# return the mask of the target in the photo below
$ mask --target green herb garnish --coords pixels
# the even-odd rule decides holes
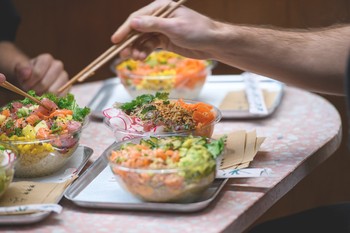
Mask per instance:
[[[209,152],[212,154],[214,158],[217,158],[221,153],[224,149],[225,144],[227,137],[226,135],[216,140],[215,140],[210,143],[206,146]]]
[[[163,92],[165,93],[157,92],[155,95],[149,94],[140,95],[130,102],[125,103],[120,106],[120,110],[121,108],[124,112],[129,113],[133,111],[135,109],[142,106],[150,103],[157,99],[160,100],[168,100],[169,93]]]

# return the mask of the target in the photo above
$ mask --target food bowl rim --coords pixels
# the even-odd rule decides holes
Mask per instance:
[[[121,78],[122,75],[127,75],[127,78],[132,79],[138,79],[157,80],[165,80],[175,78],[173,77],[179,74],[160,75],[146,75],[136,74],[131,71],[127,72],[123,72],[118,70],[116,72],[118,77]],[[210,60],[202,60],[205,61],[208,63],[205,68],[205,69],[200,70],[197,72],[193,72],[190,74],[205,72],[209,73],[215,66],[214,62]]]
[[[116,58],[110,65],[110,67],[111,71],[119,77],[118,72],[116,68],[116,66],[127,60],[127,59]],[[212,70],[217,66],[218,62],[216,60],[208,59],[194,59],[197,60],[203,61],[207,63],[205,71],[206,70]],[[166,77],[166,75],[161,75],[159,76],[153,76],[156,77],[160,77],[162,76]],[[147,77],[148,76],[138,75],[139,76],[143,77]],[[175,75],[168,75],[169,77],[173,77]],[[187,58],[186,56],[185,58]],[[190,59],[192,59],[191,57]],[[136,77],[136,74],[135,75]]]

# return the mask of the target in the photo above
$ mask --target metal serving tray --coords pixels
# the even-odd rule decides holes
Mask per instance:
[[[74,173],[79,174],[86,164],[94,151],[90,148],[85,146],[79,146],[75,152],[72,157],[66,165],[58,171],[51,175],[43,177],[37,178],[25,179],[26,181],[43,182],[60,182],[66,178],[68,174],[64,171],[74,168],[75,169]],[[30,214],[14,215],[8,215],[10,216],[2,215],[0,217],[0,225],[14,225],[12,224],[21,225],[30,224],[38,222],[44,219],[49,216],[51,212],[47,212],[43,211],[44,212],[39,212]],[[20,181],[22,180],[16,177],[15,181]],[[63,197],[63,193],[62,196],[60,199]]]
[[[245,90],[246,85],[242,75],[213,75],[208,77],[206,82],[197,100],[200,101],[210,103],[218,108],[228,92],[241,90]],[[127,92],[120,82],[119,78],[112,78],[106,80],[101,88],[88,104],[92,111],[92,116],[97,119],[103,119],[102,110],[113,106],[114,102],[127,102],[132,100],[132,98]],[[274,112],[281,102],[284,90],[284,84],[275,80],[253,74],[257,77],[259,85],[261,89],[275,92],[276,96],[272,104],[267,108],[267,112],[263,114],[254,114],[246,110],[229,109],[225,110],[221,110],[223,118],[235,119],[238,118],[263,118],[269,116]]]
[[[227,179],[216,179],[209,189],[205,191],[198,201],[187,203],[162,203],[146,202],[138,199],[130,194],[121,187],[115,178],[109,167],[105,154],[110,148],[115,146],[114,142],[65,192],[65,197],[79,206],[92,208],[111,209],[143,210],[152,211],[179,212],[192,212],[200,210],[209,205],[216,197],[227,181]]]

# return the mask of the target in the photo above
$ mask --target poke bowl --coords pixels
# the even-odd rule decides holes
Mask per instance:
[[[17,152],[16,149],[9,144],[5,143],[0,143],[0,199],[6,191],[13,179],[15,171],[14,169],[16,160],[16,156]]]
[[[103,113],[105,117],[104,121],[109,128],[113,131],[116,142],[138,137],[143,137],[149,135],[161,135],[182,134],[187,135],[202,136],[210,138],[213,133],[215,124],[219,122],[221,118],[221,113],[219,109],[212,105],[202,102],[192,100],[174,99],[168,99],[168,93],[161,93],[157,92],[155,95],[145,94],[137,97],[133,100],[122,104],[116,103],[113,108],[104,109]]]
[[[190,202],[194,201],[200,197],[203,191],[207,189],[215,179],[216,171],[216,158],[222,153],[224,146],[224,141],[222,138],[218,140],[213,140],[203,137],[195,137],[191,135],[186,136],[182,135],[174,135],[172,136],[162,136],[132,139],[124,142],[118,143],[108,149],[105,154],[111,169],[121,186],[130,193],[141,200],[152,202]]]
[[[138,61],[130,59],[119,63],[115,68],[117,74],[128,93],[134,98],[137,96],[144,94],[154,94],[157,92],[170,92],[170,98],[177,98],[194,99],[198,97],[202,89],[208,75],[210,75],[214,64],[212,61],[202,60],[187,58],[177,54],[168,51],[160,50],[152,53],[143,61]]]
[[[39,99],[42,105],[39,105],[26,98],[22,100],[13,101],[0,109],[0,141],[9,143],[15,147],[18,152],[17,161],[15,167],[15,177],[24,178],[30,178],[43,176],[51,174],[57,171],[67,163],[74,153],[78,146],[82,130],[88,123],[88,115],[90,110],[87,108],[80,108],[77,104],[72,94],[68,94],[64,97],[58,97],[52,94],[45,94],[42,96],[36,96],[34,92],[28,92],[33,96]]]

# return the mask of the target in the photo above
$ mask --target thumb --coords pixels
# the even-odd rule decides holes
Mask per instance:
[[[32,74],[32,65],[29,63],[17,63],[15,67],[15,75],[18,81],[22,83],[30,79],[30,78]]]
[[[156,32],[164,34],[167,34],[167,31],[170,29],[168,21],[172,19],[161,18],[152,16],[139,16],[132,19],[131,18],[130,26],[134,29],[141,32]]]

